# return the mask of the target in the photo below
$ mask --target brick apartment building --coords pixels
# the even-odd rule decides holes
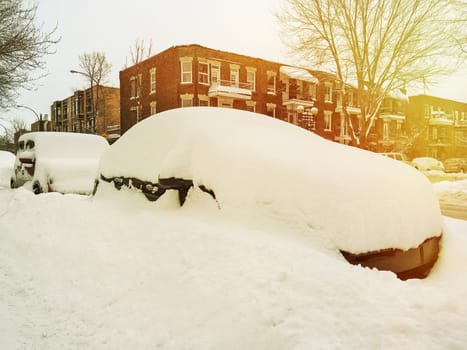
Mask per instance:
[[[120,94],[121,128],[123,133],[139,121],[153,114],[174,108],[192,106],[213,106],[233,108],[257,112],[295,124],[336,142],[351,143],[349,128],[343,113],[342,90],[333,75],[325,72],[315,71],[233,53],[216,50],[193,44],[172,47],[120,72]],[[387,150],[396,144],[405,118],[402,106],[406,106],[406,101],[400,104],[393,101],[399,101],[400,97],[388,97],[385,117],[379,118],[373,130],[373,141],[369,147],[375,150]],[[356,103],[358,99],[357,93],[350,86],[347,90],[345,107],[357,126],[362,113]]]
[[[407,126],[414,138],[414,144],[413,151],[415,156],[428,156],[437,158],[441,160],[451,157],[462,157],[467,158],[467,103],[421,94],[422,95],[410,96],[410,101],[407,113]]]
[[[62,100],[56,101],[51,105],[51,112],[52,130],[55,131],[93,133],[104,136],[110,141],[120,136],[120,93],[119,88],[103,86],[95,86],[91,89],[74,91],[74,94]]]

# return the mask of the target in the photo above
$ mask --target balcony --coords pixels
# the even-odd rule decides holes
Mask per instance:
[[[445,117],[431,117],[429,121],[429,125],[434,126],[450,126],[454,124],[454,121]]]
[[[304,107],[313,107],[316,100],[313,96],[309,95],[302,94],[296,93],[291,93],[287,94],[285,91],[282,96],[282,102],[284,106],[298,106],[300,105]]]
[[[346,106],[346,108],[345,108],[348,114],[353,114],[360,115],[361,113],[361,109],[358,107],[350,106]],[[335,112],[339,113],[343,112],[343,107],[342,105],[335,107]]]
[[[208,94],[209,97],[225,97],[234,99],[239,100],[251,100],[252,92],[250,83],[237,83],[233,81],[221,80],[212,84],[209,89]]]

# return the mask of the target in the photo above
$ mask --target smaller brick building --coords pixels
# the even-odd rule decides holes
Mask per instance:
[[[52,130],[55,131],[93,133],[106,137],[110,141],[120,135],[120,92],[118,88],[103,86],[95,86],[91,89],[74,91],[74,94],[62,100],[56,101],[51,105],[51,114]]]

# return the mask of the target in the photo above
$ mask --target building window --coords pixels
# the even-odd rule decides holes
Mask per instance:
[[[211,80],[212,84],[220,84],[221,76],[220,64],[218,63],[211,63]]]
[[[231,86],[239,87],[239,66],[234,64],[231,64],[230,67],[230,82]]]
[[[348,91],[350,92],[347,92],[347,101],[346,105],[352,107],[354,106],[354,93],[352,91]]]
[[[383,140],[388,140],[389,138],[389,134],[390,126],[388,121],[384,121],[383,126]]]
[[[324,130],[327,131],[331,131],[332,129],[332,111],[324,111]]]
[[[254,68],[248,67],[246,68],[247,72],[247,76],[246,80],[248,85],[248,88],[253,91],[256,91],[256,69]]]
[[[192,83],[192,59],[191,57],[189,58],[182,58],[180,59],[181,65],[181,83],[184,84]]]
[[[134,99],[136,96],[136,77],[134,76],[133,75],[130,79],[130,99]]]
[[[156,92],[156,68],[151,68],[150,71],[150,94],[152,94]]]
[[[269,103],[266,105],[267,109],[267,115],[272,117],[275,118],[276,116],[276,104],[270,103]]]
[[[256,102],[254,101],[246,101],[246,110],[252,112],[256,112]]]
[[[332,103],[332,83],[325,83],[325,93],[324,98],[325,102],[329,102]]]
[[[276,93],[276,72],[272,71],[268,71],[267,74],[267,94],[271,94],[275,95]]]
[[[432,130],[432,140],[437,140],[438,138],[438,129],[435,127],[433,127]]]
[[[198,69],[198,81],[200,84],[204,84],[209,85],[209,64],[206,62],[199,62]]]
[[[199,106],[210,106],[209,97],[205,95],[200,95],[198,96],[199,102]]]
[[[312,83],[310,83],[309,86],[309,95],[311,99],[316,99],[316,84]]]
[[[428,104],[425,104],[424,106],[424,110],[425,118],[429,118],[428,119],[432,117],[433,108],[434,107]]]
[[[193,94],[185,94],[180,96],[181,100],[181,107],[189,107],[193,106]]]
[[[348,135],[347,129],[347,125],[345,115],[342,113],[340,116],[340,136],[343,137]]]
[[[152,101],[151,103],[150,101],[150,115],[153,115],[157,113],[157,103],[156,101]]]

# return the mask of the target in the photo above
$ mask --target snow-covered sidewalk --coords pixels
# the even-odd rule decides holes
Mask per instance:
[[[149,202],[135,196],[121,202],[99,201],[83,196],[52,193],[36,196],[23,189],[0,189],[0,342],[4,349],[286,349],[336,348],[387,349],[463,349],[467,343],[467,285],[463,279],[467,272],[467,221],[444,218],[446,227],[440,259],[428,279],[400,281],[391,273],[366,269],[350,265],[336,252],[316,244],[312,235],[293,235],[230,221],[217,212],[188,206],[175,210],[153,210]]]

